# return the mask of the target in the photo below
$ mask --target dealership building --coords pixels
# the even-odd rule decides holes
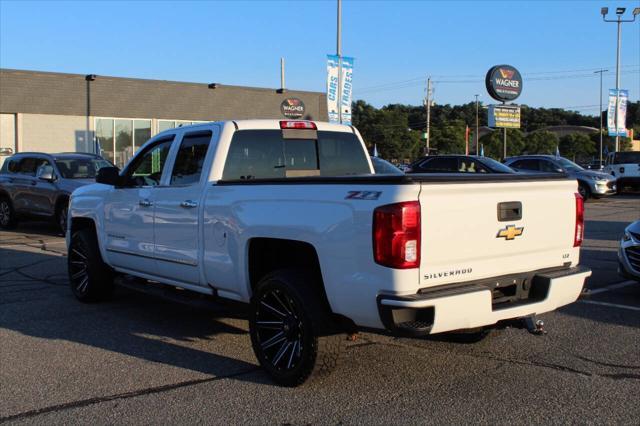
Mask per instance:
[[[121,167],[146,140],[163,130],[193,123],[233,119],[271,119],[300,118],[327,121],[327,102],[325,93],[290,90],[243,87],[213,83],[207,84],[58,73],[0,69],[0,163],[9,153],[30,151],[47,152],[96,152],[100,149],[103,156]]]

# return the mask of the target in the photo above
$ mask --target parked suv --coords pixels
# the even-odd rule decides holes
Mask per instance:
[[[580,194],[585,200],[590,197],[598,198],[602,196],[612,195],[616,193],[616,178],[605,173],[587,170],[573,162],[565,158],[551,155],[527,155],[507,158],[504,163],[508,166],[520,171],[535,173],[565,173],[572,178],[577,179],[579,185],[578,189]]]
[[[69,196],[77,188],[84,185],[95,183],[95,176],[100,168],[113,166],[111,163],[96,155],[85,153],[67,153],[57,154],[35,153],[19,153],[8,158],[0,169],[0,228],[11,228],[17,224],[18,219],[30,217],[54,219],[56,224],[63,233],[66,228],[67,212]]]

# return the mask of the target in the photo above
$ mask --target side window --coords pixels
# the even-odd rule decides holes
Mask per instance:
[[[204,162],[212,135],[210,131],[205,132],[189,133],[184,136],[179,149],[172,172],[170,185],[191,185],[199,182]]]
[[[127,186],[155,186],[159,185],[163,169],[173,141],[173,137],[170,139],[166,139],[159,141],[148,147],[141,153],[137,155],[125,172]]]
[[[227,180],[248,179],[281,178],[285,176],[285,167],[282,140],[279,132],[256,130],[245,130],[234,133],[227,157],[222,179]]]
[[[476,161],[472,159],[464,158],[460,158],[459,163],[458,171],[464,173],[487,173],[487,169],[483,165]]]
[[[42,169],[47,166],[51,167],[51,163],[47,160],[38,158],[40,159],[36,159],[36,176],[39,176],[40,174],[41,169]]]
[[[25,157],[20,162],[18,173],[31,176],[35,176],[36,169],[37,163],[37,159],[33,157]]]
[[[546,160],[541,160],[539,161],[540,165],[540,169],[541,171],[553,173],[557,173],[558,166],[556,166],[553,162]]]
[[[8,161],[8,165],[7,168],[8,172],[14,174],[19,172],[19,167],[20,163],[19,159],[13,159]]]
[[[487,173],[487,169],[483,165],[476,161],[472,159],[464,158],[460,158],[458,168],[458,172],[465,173]]]
[[[458,162],[457,158],[445,157],[435,157],[427,162],[423,167],[426,170],[430,172],[443,173],[454,172],[458,171]]]
[[[529,159],[524,159],[522,160],[518,160],[513,163],[512,163],[511,167],[513,167],[524,170],[539,170],[538,161],[539,160]]]

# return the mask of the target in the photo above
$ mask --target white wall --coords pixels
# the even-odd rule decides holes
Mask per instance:
[[[22,131],[20,137],[20,151],[24,152],[29,151],[46,152],[50,153],[61,152],[92,152],[92,143],[87,144],[86,139],[87,120],[85,116],[43,115],[45,114],[21,114],[21,125]],[[89,122],[92,132],[93,122],[93,117]],[[91,131],[89,135],[89,140],[93,139]]]
[[[16,115],[14,114],[0,114],[0,148],[10,148],[14,153],[16,150],[16,127],[15,129]],[[4,160],[7,156],[0,154],[0,167],[2,167]]]

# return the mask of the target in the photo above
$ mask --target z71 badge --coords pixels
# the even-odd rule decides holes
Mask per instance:
[[[500,230],[497,235],[496,238],[504,238],[507,240],[512,240],[519,236],[523,234],[524,227],[519,227],[519,228],[514,225],[509,225],[505,228]]]
[[[345,199],[368,200],[378,200],[382,192],[380,191],[349,191]]]

